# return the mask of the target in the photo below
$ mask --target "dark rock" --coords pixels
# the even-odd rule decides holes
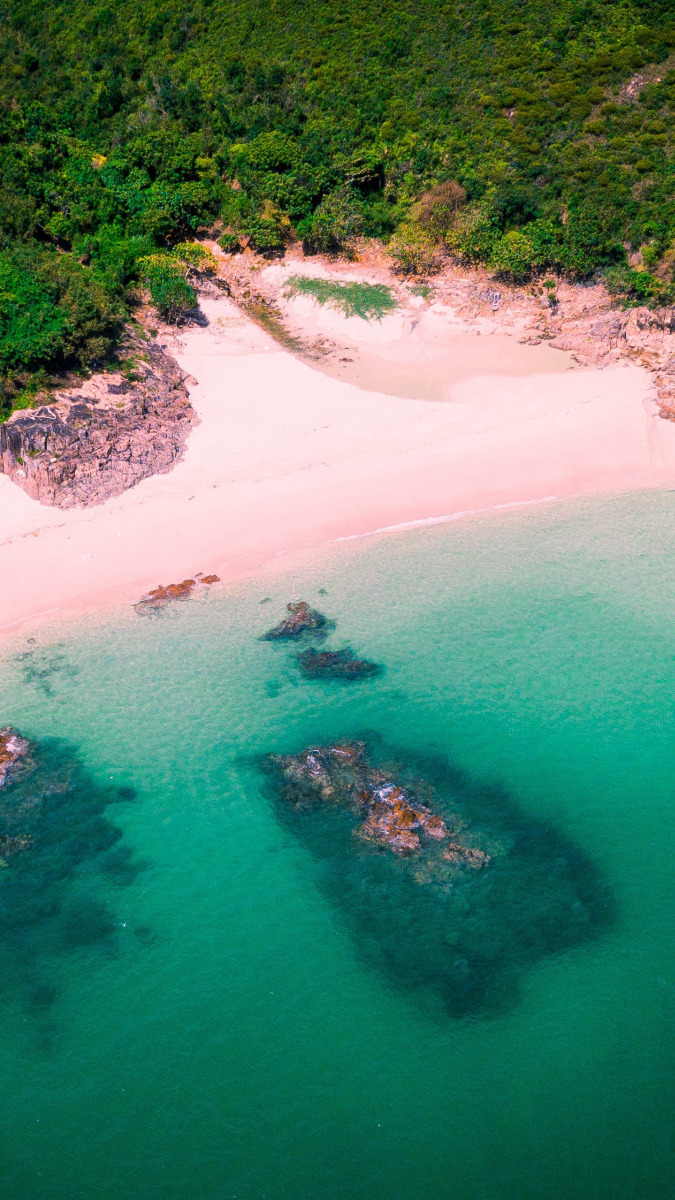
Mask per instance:
[[[351,649],[347,648],[336,651],[320,651],[311,647],[297,655],[298,662],[302,671],[307,677],[315,679],[338,679],[354,681],[374,676],[381,673],[382,669],[380,665],[370,661],[357,658]]]
[[[125,491],[150,475],[169,471],[183,452],[188,435],[197,418],[189,402],[184,373],[157,345],[128,338],[123,353],[138,355],[134,370],[138,382],[109,383],[109,375],[94,376],[77,391],[71,390],[56,394],[53,402],[40,408],[17,411],[0,429],[0,470],[41,503],[63,508],[100,503]]]
[[[262,640],[285,640],[294,639],[308,634],[320,637],[326,636],[328,630],[334,627],[334,623],[329,621],[320,611],[312,609],[305,601],[298,601],[287,604],[287,609],[289,616],[262,636]]]

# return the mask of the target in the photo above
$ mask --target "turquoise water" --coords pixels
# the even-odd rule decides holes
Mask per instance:
[[[527,511],[342,546],[300,556],[272,575],[178,606],[159,619],[118,612],[70,626],[24,630],[0,662],[1,718],[48,748],[54,771],[70,773],[73,805],[54,806],[48,845],[35,846],[46,873],[32,872],[30,929],[0,937],[3,1107],[0,1135],[3,1200],[541,1200],[660,1200],[673,1194],[674,876],[673,579],[675,494],[654,493]],[[402,755],[444,755],[479,788],[497,786],[535,822],[548,822],[592,864],[612,900],[613,918],[591,936],[520,971],[517,995],[496,1012],[454,1018],[434,999],[364,956],[357,927],[323,883],[318,856],[281,821],[255,767],[258,756],[367,731],[378,733]],[[346,643],[387,668],[382,676],[352,685],[301,679],[289,648],[256,640],[297,595],[317,605],[339,623],[330,645]],[[2,874],[0,899],[16,896],[14,859]]]

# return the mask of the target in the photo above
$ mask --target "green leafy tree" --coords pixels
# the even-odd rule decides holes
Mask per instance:
[[[188,281],[186,267],[176,256],[165,253],[158,253],[139,260],[139,268],[142,278],[149,288],[151,299],[161,317],[169,323],[176,323],[197,303],[197,293]]]

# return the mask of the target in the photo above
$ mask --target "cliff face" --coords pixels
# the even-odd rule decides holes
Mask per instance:
[[[157,344],[131,339],[125,346],[125,352],[134,357],[133,383],[116,373],[95,376],[78,388],[56,392],[53,402],[40,408],[16,412],[0,429],[0,470],[41,503],[63,508],[100,503],[128,489],[152,474],[168,472],[182,454],[188,434],[197,419],[189,401],[184,374]]]

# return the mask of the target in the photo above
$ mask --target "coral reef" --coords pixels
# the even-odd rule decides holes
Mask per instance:
[[[310,678],[329,679],[340,679],[352,681],[374,676],[382,672],[380,664],[356,657],[350,647],[334,651],[327,650],[321,651],[311,647],[297,655],[297,660],[304,675]]]
[[[320,611],[311,608],[306,601],[297,601],[287,604],[288,617],[262,635],[262,640],[270,641],[295,639],[307,634],[322,637],[334,626]]]

